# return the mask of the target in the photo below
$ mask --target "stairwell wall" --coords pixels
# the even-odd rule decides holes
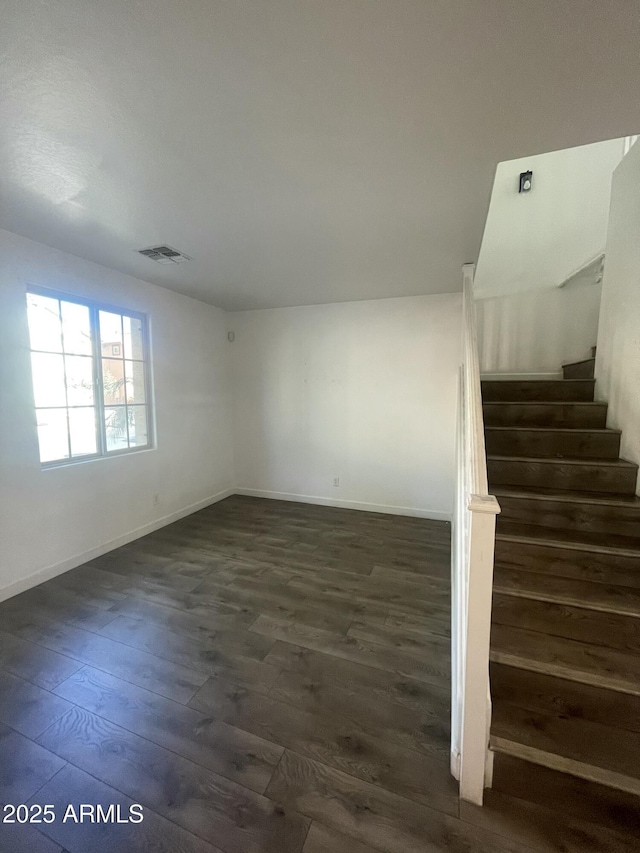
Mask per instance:
[[[565,288],[549,288],[477,300],[476,305],[481,370],[483,374],[540,375],[552,378],[561,376],[560,368],[562,364],[589,358],[597,337],[599,308],[601,296],[601,285],[596,283],[569,286]]]
[[[606,141],[504,162],[498,164],[474,282],[475,298],[486,298],[557,287],[586,262],[605,249],[612,173],[623,157],[624,138]],[[529,169],[533,171],[532,190],[527,193],[518,193],[519,174]]]
[[[561,364],[587,358],[596,340],[601,290],[594,270],[587,271],[564,287],[559,287],[568,277],[605,249],[612,173],[623,156],[624,139],[612,140],[500,163],[497,168],[474,284],[476,298],[481,371],[485,374],[521,374],[558,375]],[[519,174],[529,169],[533,170],[533,185],[530,193],[518,193]]]
[[[596,398],[609,402],[608,426],[622,429],[621,456],[640,465],[640,144],[636,143],[614,171],[605,265],[597,343],[596,372]]]

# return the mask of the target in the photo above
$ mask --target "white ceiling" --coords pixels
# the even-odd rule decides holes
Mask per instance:
[[[519,156],[634,133],[640,128],[640,4],[631,0],[224,0],[3,0],[0,30],[0,226],[75,254],[228,309],[307,304],[460,290],[460,265],[477,257],[496,163]],[[193,257],[189,264],[162,266],[135,254],[136,249],[165,242]]]

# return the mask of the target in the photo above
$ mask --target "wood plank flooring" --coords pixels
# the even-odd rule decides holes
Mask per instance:
[[[492,853],[632,851],[636,839],[631,807],[618,801],[600,809],[592,789],[581,788],[573,805],[558,790],[554,802],[506,783],[490,794],[485,810],[461,806],[449,770],[450,706],[449,526],[444,523],[235,496],[0,604],[0,802],[53,804],[59,819],[47,825],[0,824],[0,851],[8,853],[284,853]],[[143,823],[62,823],[67,804],[119,805],[125,816],[133,802],[144,806]],[[498,783],[517,759],[500,756]],[[530,710],[542,718],[548,711],[532,694]],[[635,715],[626,736],[636,737]],[[622,825],[611,826],[617,807]]]

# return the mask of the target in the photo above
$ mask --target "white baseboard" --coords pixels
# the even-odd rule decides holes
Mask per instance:
[[[319,497],[242,488],[229,488],[175,512],[160,518],[82,553],[37,571],[0,589],[0,602],[8,599],[100,556],[202,509],[235,494],[270,499],[305,503],[387,514],[398,515],[444,521],[451,521],[451,514],[442,511],[332,499]]]
[[[60,562],[44,568],[1,589],[0,590],[0,602],[10,598],[108,552],[131,542],[182,518],[228,497],[235,493],[235,489],[229,488],[177,511],[149,523],[89,550]]]
[[[272,491],[239,487],[234,490],[235,494],[269,499],[305,503],[378,513],[413,517],[444,521],[451,521],[451,513],[436,510],[361,502],[349,500],[344,500],[306,495],[285,493]]]
[[[563,379],[563,375],[561,371],[559,372],[542,372],[520,373],[506,373],[502,372],[492,373],[481,373],[481,380],[513,380],[517,381],[524,380],[554,380]]]
[[[459,751],[458,753],[457,749],[454,753],[453,750],[450,754],[450,771],[452,776],[459,782],[460,780],[460,764],[461,764]]]

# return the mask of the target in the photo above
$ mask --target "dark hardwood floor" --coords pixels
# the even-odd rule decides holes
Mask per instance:
[[[519,790],[517,761],[503,757],[484,810],[460,804],[449,770],[450,619],[449,615],[450,529],[444,523],[235,496],[0,604],[0,799],[2,803],[53,804],[57,818],[53,824],[0,824],[0,853],[308,853],[423,853],[430,851],[490,853],[636,851],[637,820],[630,802],[585,783],[568,792],[549,770],[540,769],[539,785]],[[124,817],[133,803],[143,804],[144,821],[138,824],[61,821],[68,804],[118,805]]]

